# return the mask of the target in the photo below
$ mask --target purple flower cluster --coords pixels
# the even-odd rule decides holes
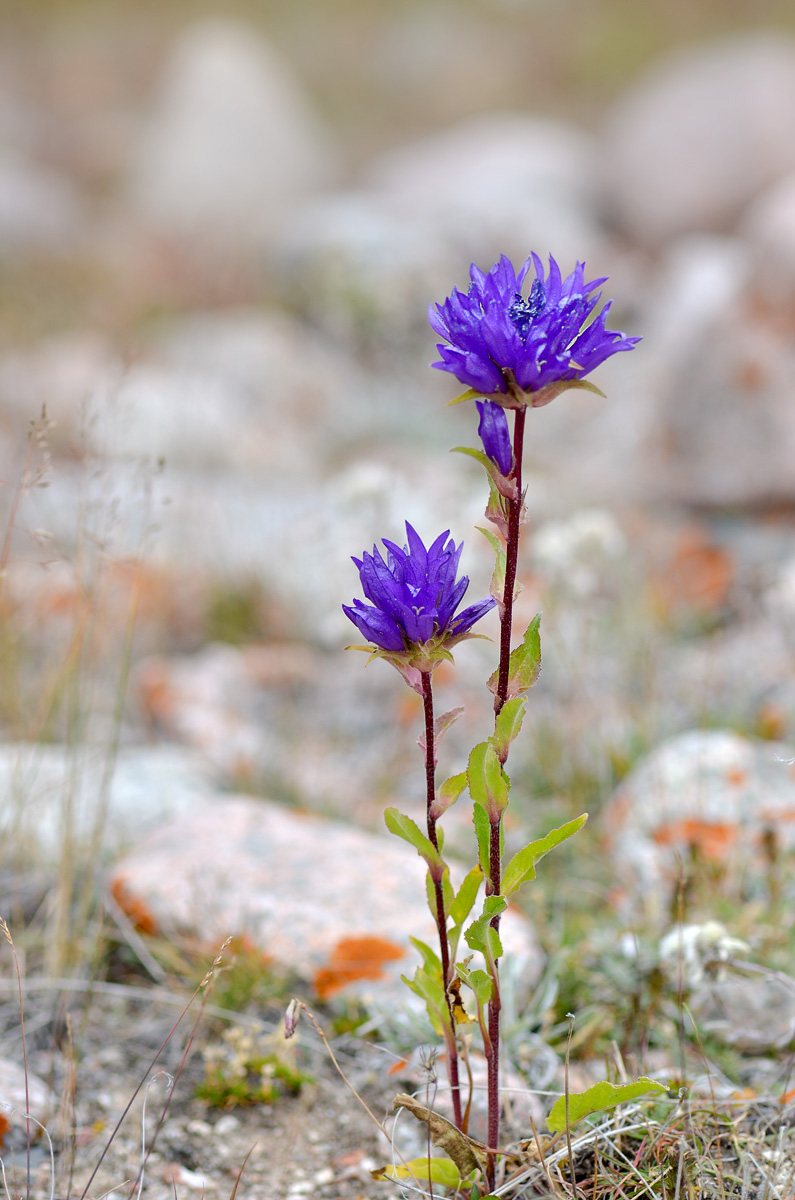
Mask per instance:
[[[456,611],[469,585],[468,577],[455,578],[463,545],[456,546],[448,531],[441,534],[427,549],[413,527],[406,521],[408,545],[401,548],[393,542],[383,539],[387,552],[386,562],[375,545],[372,554],[364,553],[361,559],[353,559],[359,571],[361,585],[370,604],[354,598],[353,607],[343,605],[343,610],[368,641],[389,654],[415,651],[432,643],[435,647],[448,646],[469,633],[472,627],[496,602],[490,597],[467,608],[456,617]]]
[[[472,263],[470,287],[466,295],[457,289],[441,304],[432,305],[429,313],[430,325],[445,341],[437,346],[442,360],[432,366],[448,372],[482,396],[510,396],[516,404],[524,393],[527,403],[539,406],[552,400],[554,392],[534,397],[552,385],[579,380],[615,353],[631,349],[640,339],[604,328],[611,301],[594,317],[604,278],[585,283],[583,263],[579,263],[564,281],[557,263],[550,255],[548,277],[539,256],[532,254],[517,273],[505,255],[485,274]],[[527,299],[522,294],[523,284],[532,265],[536,272]]]

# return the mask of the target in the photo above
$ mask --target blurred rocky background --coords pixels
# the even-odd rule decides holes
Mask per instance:
[[[313,959],[316,970],[353,934],[403,942],[407,931],[361,911],[361,894],[392,879],[373,847],[385,802],[419,806],[418,701],[390,670],[342,648],[356,638],[339,608],[359,587],[350,557],[410,521],[428,538],[447,528],[463,540],[473,599],[489,586],[488,548],[476,532],[486,497],[477,467],[447,450],[477,438],[473,407],[445,408],[457,385],[435,371],[426,308],[501,254],[553,253],[567,272],[581,258],[615,301],[611,325],[645,339],[633,354],[616,356],[595,377],[608,398],[573,392],[531,415],[527,444],[529,526],[522,559],[523,615],[543,609],[544,669],[514,766],[516,839],[590,806],[594,819],[576,849],[586,877],[607,845],[618,864],[615,905],[637,905],[638,861],[649,862],[643,901],[664,912],[681,855],[716,860],[733,887],[765,892],[774,855],[790,846],[795,806],[787,742],[795,738],[795,11],[786,3],[598,0],[300,0],[222,4],[109,0],[7,0],[0,15],[0,763],[4,879],[35,863],[57,880],[55,960],[64,959],[77,892],[68,868],[88,853],[98,882],[126,921],[185,927],[193,877],[234,888],[241,834],[218,828],[217,804],[267,832],[288,816],[295,821],[294,860],[280,852],[278,887],[245,875],[246,904],[228,903],[244,926],[311,892],[311,860],[339,836],[338,911]],[[440,704],[464,694],[467,712],[444,746],[450,771],[488,727],[493,646],[478,641],[460,648],[457,673],[439,670]],[[656,762],[695,797],[685,813],[660,790]],[[470,856],[466,814],[451,812],[449,839]],[[628,770],[652,751],[655,757],[607,803]],[[327,919],[331,901],[321,890],[309,923]],[[539,950],[528,928],[518,938],[530,960]],[[180,823],[193,832],[176,854]],[[351,850],[347,826],[365,841]]]

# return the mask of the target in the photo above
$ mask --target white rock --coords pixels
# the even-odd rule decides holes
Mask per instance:
[[[676,887],[682,863],[689,860],[692,848],[703,860],[720,864],[725,871],[764,877],[766,859],[765,840],[772,835],[781,851],[795,846],[795,777],[791,766],[792,750],[780,744],[754,741],[727,731],[691,731],[666,740],[636,766],[616,790],[605,814],[613,857],[619,871],[638,895],[653,899]]]
[[[677,233],[698,230],[725,231],[755,194],[795,166],[795,126],[790,118],[795,106],[795,41],[773,33],[743,34],[708,45],[680,51],[662,61],[621,97],[605,128],[601,161],[607,204],[624,228],[641,242],[658,245]]]
[[[168,822],[115,864],[109,882],[117,901],[132,914],[146,913],[154,926],[163,930],[190,929],[212,944],[232,934],[247,934],[277,964],[312,979],[320,994],[330,996],[352,982],[380,991],[381,981],[395,986],[402,971],[412,973],[417,953],[410,948],[410,935],[432,942],[435,934],[425,897],[425,865],[408,845],[309,814],[293,812],[259,798],[219,796],[211,802],[194,804],[190,820]],[[519,956],[525,983],[537,980],[542,960],[531,926],[518,911],[508,910],[502,918],[501,933],[505,952]]]
[[[327,150],[306,100],[288,67],[262,38],[243,24],[215,18],[192,25],[181,35],[168,61],[144,133],[128,187],[130,201],[154,228],[193,243],[197,251],[257,249],[268,243],[291,206],[328,175]]]
[[[57,1109],[57,1101],[55,1095],[43,1081],[30,1071],[26,1074],[22,1065],[3,1056],[0,1060],[0,1114],[13,1125],[25,1129],[26,1125],[26,1112],[44,1126]],[[31,1130],[34,1140],[38,1135],[37,1125],[31,1125]]]

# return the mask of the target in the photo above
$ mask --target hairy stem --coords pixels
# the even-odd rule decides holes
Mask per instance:
[[[456,1043],[456,1034],[452,1000],[449,990],[452,981],[446,918],[444,906],[442,880],[434,879],[436,918],[439,940],[443,982],[450,1025],[448,1044],[448,1070],[452,1094],[454,1118],[457,1128],[463,1129],[459,1065]],[[427,829],[428,837],[435,849],[439,850],[433,806],[436,798],[435,785],[435,740],[432,684],[430,672],[422,672],[423,699],[425,723],[425,753]]]
[[[514,595],[516,582],[522,501],[522,463],[526,408],[515,409],[513,454],[514,460],[513,479],[516,485],[516,497],[509,500],[505,582],[501,615],[500,652],[497,689],[494,705],[497,716],[508,698]],[[500,1017],[499,962],[494,963],[494,992],[488,1008],[488,1028],[491,1045],[487,1058],[488,1080],[488,1146],[496,1152],[500,1136]],[[490,825],[489,865],[490,869],[490,894],[499,895],[501,888],[501,860],[500,841],[502,813],[498,822]],[[492,1190],[495,1184],[495,1153],[488,1156],[487,1185]],[[490,924],[498,932],[500,919],[496,914]]]

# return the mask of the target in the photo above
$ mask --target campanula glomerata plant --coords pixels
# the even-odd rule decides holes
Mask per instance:
[[[520,530],[526,518],[522,474],[524,430],[528,410],[546,405],[567,388],[599,389],[584,378],[614,353],[630,350],[640,340],[606,328],[610,302],[597,311],[603,279],[586,282],[582,262],[565,279],[551,256],[548,273],[535,253],[516,271],[505,255],[485,274],[472,264],[470,288],[430,307],[430,324],[441,340],[436,368],[450,373],[468,388],[456,401],[476,400],[481,448],[457,447],[483,464],[490,482],[486,516],[495,530],[483,530],[496,556],[489,596],[456,614],[470,581],[456,578],[461,550],[445,531],[428,548],[408,522],[406,547],[384,540],[386,559],[376,549],[355,560],[366,601],[356,600],[342,608],[367,641],[366,649],[395,666],[424,700],[425,833],[413,819],[390,808],[385,813],[388,829],[412,844],[428,865],[428,902],[438,930],[439,951],[416,941],[423,960],[408,986],[425,1001],[432,1025],[445,1045],[455,1125],[465,1136],[468,1111],[460,1079],[461,1029],[477,1022],[488,1067],[488,1139],[479,1194],[493,1191],[500,1133],[500,916],[519,887],[534,878],[536,861],[583,826],[587,813],[529,844],[503,864],[503,816],[509,801],[510,781],[505,769],[512,743],[522,729],[527,693],[540,673],[539,616],[515,639],[513,617]],[[462,710],[434,715],[432,674],[439,661],[452,659],[451,651],[496,603],[500,620],[499,656],[487,686],[494,696],[495,732],[471,751],[465,770],[438,785],[436,780],[437,742]],[[451,883],[438,821],[467,790],[471,799],[478,859],[456,891]],[[460,1162],[419,1159],[396,1172],[411,1169],[420,1178],[456,1186]],[[481,957],[482,967],[471,966],[475,954]],[[484,895],[473,919],[482,883]]]

